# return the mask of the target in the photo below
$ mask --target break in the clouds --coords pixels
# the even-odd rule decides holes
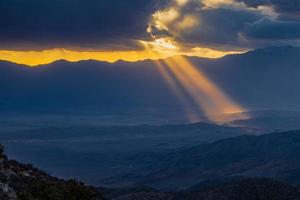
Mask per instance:
[[[235,48],[255,48],[261,46],[283,44],[298,43],[300,38],[300,1],[296,0],[173,0],[168,6],[155,12],[153,16],[148,30],[154,38],[159,37],[171,37],[188,47],[193,46],[208,46],[218,48],[230,49]]]
[[[274,10],[282,15],[288,14],[286,15],[292,16],[299,17],[300,11],[300,1],[298,0],[240,0],[238,1],[243,2],[247,5],[251,7],[255,7],[257,8],[260,6],[269,6],[273,8]]]
[[[189,48],[210,47],[226,50],[254,48],[265,45],[298,43],[300,39],[300,0],[294,0],[42,0],[0,0],[0,49],[20,49],[29,50],[59,48],[78,49],[115,49],[120,50],[137,49],[141,47],[139,41],[151,42],[156,39],[166,38],[160,41],[175,42],[179,47],[185,49]]]

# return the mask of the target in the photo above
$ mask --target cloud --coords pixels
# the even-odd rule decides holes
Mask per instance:
[[[248,9],[244,4],[230,0],[205,0],[201,1],[193,0],[189,0],[182,5],[175,1],[167,6],[166,8],[159,10],[154,13],[151,21],[148,30],[154,38],[161,37],[173,37],[176,41],[180,41],[182,46],[187,48],[191,46],[211,46],[224,48],[225,47],[231,48],[240,46],[239,33],[243,31],[245,27],[248,23],[253,23],[261,18],[261,11],[254,9]]]
[[[293,14],[299,15],[300,13],[300,1],[298,0],[240,0],[238,1],[243,2],[249,6],[253,7],[266,6],[270,6],[274,8],[277,12],[282,14],[286,14],[295,15]]]
[[[183,34],[183,40],[191,43],[195,43],[207,45],[212,45],[219,46],[217,45],[228,46],[240,46],[239,36],[239,32],[243,31],[246,24],[249,23],[255,22],[259,17],[257,13],[229,9],[219,8],[221,9],[208,10],[204,10],[197,15],[201,20],[201,24],[196,28],[192,31]]]
[[[181,46],[188,48],[194,46],[204,46],[227,49],[238,48],[255,48],[266,44],[271,45],[280,43],[284,44],[284,40],[288,42],[300,39],[299,32],[299,22],[296,20],[286,16],[294,15],[298,8],[299,1],[289,0],[197,0],[187,0],[183,3],[179,5],[178,0],[173,0],[170,4],[154,13],[152,19],[149,24],[148,30],[154,38],[163,37],[173,37],[177,42],[181,42]],[[256,40],[260,40],[259,44]]]
[[[149,37],[146,32],[147,24],[151,15],[162,3],[156,0],[53,0],[49,1],[33,0],[11,0],[7,1],[0,1],[0,49],[36,49],[61,48],[88,48],[114,49],[116,48],[123,49],[137,48],[135,40]]]
[[[166,41],[173,41],[183,49],[189,49],[200,47],[229,50],[254,48],[266,44],[274,44],[299,40],[300,0],[53,0],[49,1],[33,0],[10,0],[8,1],[0,1],[0,49],[25,50],[36,50],[58,48],[63,48],[75,50],[135,50],[143,48],[138,41],[152,42],[161,38],[166,38]]]
[[[283,40],[287,39],[290,40],[295,39],[299,39],[300,37],[300,22],[294,21],[288,21],[272,20],[265,18],[250,24],[248,24],[245,31],[245,35],[249,38],[254,39],[275,40]]]

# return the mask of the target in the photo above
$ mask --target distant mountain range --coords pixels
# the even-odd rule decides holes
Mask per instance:
[[[70,108],[107,110],[121,108],[135,109],[146,108],[159,108],[189,106],[194,105],[182,105],[170,89],[152,61],[147,60],[142,62],[130,63],[120,61],[112,64],[103,62],[89,61],[82,61],[75,63],[63,61],[58,61],[51,64],[32,68],[7,62],[0,62],[0,106],[2,110],[32,110],[42,108],[52,110],[66,109]],[[231,55],[218,59],[188,58],[232,98],[246,107],[252,109],[268,108],[285,109],[299,109],[300,95],[299,80],[300,70],[299,66],[300,60],[300,48],[296,47],[284,46],[286,47],[271,47],[255,50],[239,55]]]
[[[110,181],[127,182],[135,182],[139,184],[143,184],[153,186],[160,188],[185,188],[195,184],[211,180],[239,177],[270,177],[295,183],[300,183],[300,164],[299,160],[300,150],[300,131],[291,131],[293,132],[276,133],[257,136],[241,136],[217,141],[209,144],[205,144],[193,147],[180,149],[166,153],[154,154],[146,156],[140,156],[136,158],[137,162],[142,162],[149,164],[142,173],[130,174],[119,177],[115,177]]]
[[[3,147],[0,145],[0,200],[45,200],[49,199],[56,200],[141,200],[228,200],[251,200],[255,199],[264,200],[298,200],[300,197],[300,191],[299,187],[286,183],[263,178],[230,179],[198,185],[183,191],[161,191],[147,187],[121,188],[97,188],[85,185],[75,180],[65,180],[54,177],[47,174],[34,167],[30,164],[22,164],[13,160],[9,160],[3,152]]]
[[[39,128],[34,128],[35,123],[31,123],[30,127],[21,127],[14,123],[16,127],[15,130],[7,130],[0,127],[0,142],[6,146],[8,155],[12,158],[24,162],[29,162],[54,175],[65,178],[75,177],[90,184],[96,185],[119,186],[119,184],[106,184],[105,179],[118,175],[123,175],[144,169],[144,163],[140,161],[132,160],[137,154],[143,156],[152,153],[162,153],[184,147],[189,147],[222,139],[246,134],[244,128],[226,126],[204,123],[177,125],[165,125],[157,126],[149,125],[127,126],[81,126],[74,124],[73,126],[51,127],[44,126]]]
[[[109,189],[88,187],[76,181],[67,181],[53,177],[29,165],[26,165],[7,159],[0,144],[0,199],[13,200],[54,199],[58,196],[62,199],[88,200],[103,199],[120,200],[221,200],[254,200],[300,200],[300,188],[294,185],[300,183],[300,131],[286,131],[300,129],[300,87],[300,67],[300,47],[283,46],[258,49],[239,55],[230,55],[219,59],[187,58],[232,98],[249,109],[251,119],[237,120],[230,124],[224,125],[202,123],[175,125],[166,120],[170,115],[175,118],[172,122],[180,122],[180,110],[187,106],[191,108],[196,105],[182,105],[159,72],[151,60],[136,63],[118,62],[113,64],[94,61],[83,61],[75,63],[60,61],[33,68],[0,60],[0,141],[7,146],[9,155],[22,161],[30,161],[60,177],[76,177],[82,180],[96,185],[119,186],[139,186],[132,188]],[[121,124],[132,124],[124,126],[118,125],[116,116],[122,117]],[[95,111],[96,114],[86,115],[84,111]],[[141,113],[148,113],[150,117],[145,119]],[[169,189],[177,190],[173,192],[164,192]],[[268,131],[275,133],[261,135]],[[144,123],[157,125],[140,125]],[[67,113],[55,115],[63,111]],[[123,110],[130,110],[128,114]]]

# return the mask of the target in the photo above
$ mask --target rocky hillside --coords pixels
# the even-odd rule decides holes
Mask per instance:
[[[74,180],[67,181],[52,177],[41,171],[35,168],[31,164],[24,165],[12,160],[8,160],[7,156],[3,152],[3,146],[0,146],[0,199],[3,200],[101,200],[103,199],[99,193],[94,189]]]

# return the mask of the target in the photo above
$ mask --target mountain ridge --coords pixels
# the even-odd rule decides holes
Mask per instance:
[[[298,184],[300,183],[300,163],[298,158],[300,151],[300,131],[291,131],[287,132],[266,134],[257,136],[250,135],[240,136],[224,139],[211,143],[175,150],[168,153],[157,155],[153,154],[144,157],[144,162],[149,164],[146,168],[151,170],[145,175],[134,175],[134,179],[137,183],[145,185],[154,186],[161,188],[178,188],[190,186],[205,181],[217,179],[224,179],[234,177],[268,177],[286,181]],[[111,181],[126,181],[130,182],[130,175],[112,178]]]
[[[282,50],[287,50],[300,49],[300,46],[295,46],[288,45],[284,46],[269,46],[250,50],[243,53],[226,55],[218,58],[209,58],[194,56],[183,56],[191,59],[208,60],[218,60],[227,59],[231,57],[237,57],[243,55],[249,55],[255,53],[265,53],[271,50],[271,51]],[[45,64],[41,64],[33,66],[31,66],[24,64],[14,62],[0,59],[0,65],[1,67],[1,63],[11,63],[25,67],[32,68],[44,67],[46,66],[55,64],[60,63],[81,63],[92,62],[97,63],[112,64],[128,63],[126,64],[135,63],[141,63],[154,61],[151,59],[147,59],[134,62],[126,61],[125,61],[121,59],[116,61],[117,62],[100,61],[93,59],[89,59],[77,61],[69,61],[65,59],[61,59]],[[164,59],[154,59],[160,61],[174,57],[178,57],[176,56],[171,56]]]
[[[265,178],[253,178],[222,180],[219,182],[209,183],[192,187],[187,190],[175,191],[161,191],[145,186],[141,186],[130,188],[97,188],[89,186],[75,180],[65,180],[50,176],[29,164],[23,164],[13,160],[9,160],[3,152],[3,146],[0,146],[0,196],[1,200],[37,200],[35,199],[45,200],[49,199],[56,200],[218,200],[222,199],[227,200],[231,200],[235,199],[242,200],[251,200],[255,199],[268,200],[298,200],[300,196],[300,191],[299,187],[287,183]]]
[[[53,109],[84,106],[99,107],[120,107],[120,109],[155,108],[190,107],[202,114],[196,103],[189,99],[187,103],[183,104],[151,61],[133,63],[121,62],[112,64],[103,62],[91,61],[82,61],[74,63],[63,61],[58,61],[52,64],[32,68],[6,62],[0,62],[0,107],[7,110],[26,109],[31,110],[38,107]],[[189,60],[225,93],[236,102],[249,109],[296,109],[300,100],[300,90],[295,86],[299,84],[300,69],[298,68],[300,47],[271,47],[264,49],[251,51],[245,54],[233,55],[214,60],[210,59],[190,58]],[[183,94],[187,91],[179,87]]]

